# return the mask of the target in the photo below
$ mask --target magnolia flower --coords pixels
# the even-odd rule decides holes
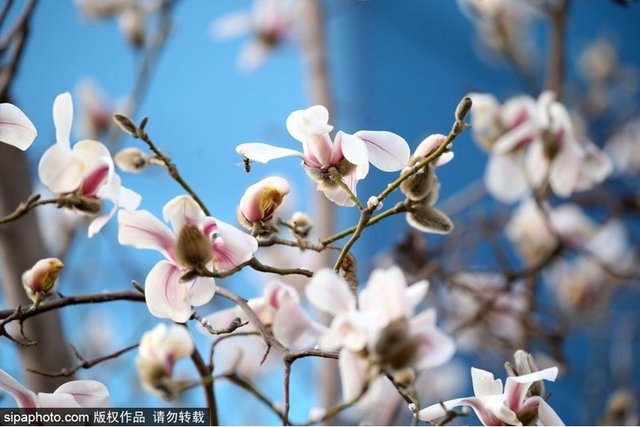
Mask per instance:
[[[141,199],[140,195],[122,186],[120,178],[115,172],[113,162],[107,148],[99,142],[91,140],[82,140],[70,148],[70,135],[73,110],[71,95],[67,92],[56,96],[53,107],[53,116],[56,129],[56,143],[45,152],[40,160],[38,171],[40,179],[47,188],[55,193],[68,195],[66,206],[91,215],[99,213],[102,208],[101,200],[109,200],[115,205],[110,212],[96,217],[89,226],[88,233],[90,238],[101,230],[120,207],[131,210],[138,208]]]
[[[36,129],[30,119],[15,105],[8,103],[0,103],[0,141],[18,148],[24,151],[33,143],[37,135]]]
[[[303,308],[297,291],[292,287],[278,280],[272,280],[267,284],[261,297],[250,299],[248,303],[263,324],[271,329],[275,337],[284,345],[292,349],[298,349],[307,348],[313,345],[324,328],[311,320]],[[234,307],[229,309],[218,311],[204,318],[213,329],[222,329],[227,327],[238,317],[242,323],[249,321],[243,310],[239,307]],[[244,331],[255,331],[255,327],[250,323],[237,330]],[[205,328],[199,327],[202,332],[209,334]]]
[[[52,393],[36,393],[24,387],[4,371],[0,368],[0,390],[4,390],[14,398],[19,408],[36,408],[40,407],[49,408],[99,407],[104,407],[108,405],[109,393],[105,386],[101,383],[97,381],[87,380],[71,381],[64,384],[59,387]]]
[[[30,269],[24,272],[22,276],[22,283],[28,297],[34,302],[34,306],[37,306],[54,292],[57,284],[58,275],[64,266],[62,262],[56,258],[46,258],[40,260]]]
[[[556,101],[553,92],[543,92],[536,102],[528,96],[520,96],[510,99],[500,106],[492,96],[483,94],[469,94],[473,101],[472,114],[472,125],[476,139],[491,155],[485,174],[485,183],[488,190],[494,197],[505,202],[513,202],[548,182],[554,193],[562,197],[569,197],[573,192],[586,190],[601,182],[611,173],[612,167],[611,159],[591,142],[577,135],[568,112],[562,104]]]
[[[238,220],[246,229],[253,230],[255,225],[260,225],[271,220],[275,211],[284,200],[284,196],[288,194],[290,190],[290,186],[287,180],[279,177],[274,176],[266,178],[247,188],[240,201],[238,212]]]
[[[290,114],[287,120],[287,129],[294,138],[302,143],[303,152],[261,143],[248,143],[237,146],[236,151],[247,158],[262,163],[275,159],[292,156],[300,156],[305,171],[317,184],[318,190],[323,191],[327,198],[339,205],[346,206],[354,206],[354,202],[346,191],[335,182],[341,178],[355,195],[357,181],[364,178],[368,174],[369,162],[379,169],[387,172],[400,170],[406,165],[410,154],[409,146],[403,138],[390,132],[382,131],[359,131],[352,135],[339,131],[332,142],[328,133],[334,128],[328,122],[328,110],[323,106],[317,105],[304,110],[297,110]]]
[[[328,332],[319,339],[320,347],[329,350],[340,349],[339,364],[344,399],[349,401],[360,395],[366,384],[372,381],[383,371],[390,372],[400,383],[412,383],[415,370],[419,372],[443,364],[451,358],[455,350],[455,343],[436,326],[436,312],[431,308],[415,315],[415,308],[422,301],[428,289],[428,282],[422,281],[408,287],[400,268],[394,267],[385,270],[374,270],[366,286],[358,295],[358,305],[346,282],[339,275],[328,269],[319,270],[306,288],[306,296],[314,306],[334,317]]]
[[[179,390],[179,385],[172,381],[173,367],[179,359],[190,356],[194,350],[194,343],[187,329],[175,324],[168,327],[164,324],[159,324],[153,329],[145,333],[140,342],[138,357],[136,359],[136,365],[139,377],[145,390],[153,394],[159,395],[168,400],[173,399]]]
[[[173,233],[168,227],[146,210],[134,211],[120,211],[118,216],[119,226],[118,240],[121,244],[143,249],[156,249],[166,258],[154,266],[148,274],[145,283],[145,299],[150,312],[156,317],[167,318],[180,323],[188,320],[192,313],[192,306],[199,306],[207,303],[213,298],[215,291],[215,280],[210,277],[191,277],[203,269],[211,269],[212,265],[219,271],[226,271],[250,259],[256,251],[258,246],[255,239],[232,226],[214,218],[206,216],[198,204],[190,196],[178,196],[167,203],[163,209],[164,220],[172,223]]]
[[[253,8],[249,11],[237,11],[219,18],[211,24],[211,33],[215,39],[225,39],[239,36],[246,33],[250,33],[252,38],[243,48],[238,58],[238,65],[244,71],[252,71],[262,65],[271,52],[281,44],[292,30],[298,20],[299,6],[297,2],[289,0],[256,0],[253,4]]]
[[[493,373],[472,367],[471,374],[475,396],[451,400],[432,405],[419,411],[417,417],[423,421],[430,421],[445,416],[446,412],[458,406],[468,406],[472,408],[482,423],[487,426],[510,425],[565,425],[555,412],[541,396],[529,394],[530,389],[536,382],[541,380],[554,381],[559,370],[555,367],[524,375],[507,377],[504,389],[501,379],[494,380]]]

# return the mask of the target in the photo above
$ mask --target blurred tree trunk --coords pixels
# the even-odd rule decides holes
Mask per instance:
[[[17,221],[0,226],[0,264],[3,292],[8,308],[14,308],[21,304],[31,304],[22,286],[21,276],[24,271],[30,268],[40,259],[48,256],[44,244],[35,213],[31,212]],[[24,333],[29,340],[36,341],[36,346],[19,346],[20,356],[24,368],[33,368],[52,372],[71,365],[71,358],[64,336],[59,314],[54,311],[24,321]],[[32,182],[25,154],[16,148],[0,143],[0,216],[12,211],[32,193]],[[11,34],[11,40],[0,53],[0,102],[11,102],[11,87],[20,65],[22,54],[28,38],[30,22],[36,4],[34,0],[18,4],[23,8],[20,15],[4,33]],[[71,378],[51,378],[26,372],[27,386],[35,391],[51,392]],[[19,325],[15,324],[16,328],[8,327],[14,337],[21,339]],[[9,2],[3,6],[8,9],[13,4]],[[3,21],[8,17],[3,13]]]

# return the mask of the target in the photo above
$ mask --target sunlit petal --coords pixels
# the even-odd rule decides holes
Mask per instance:
[[[246,144],[241,144],[236,147],[236,152],[241,155],[251,160],[261,163],[266,163],[274,159],[293,156],[304,157],[303,153],[290,149],[270,145],[262,143],[244,143]]]
[[[159,261],[151,270],[148,274],[145,283],[145,299],[149,310],[152,315],[161,318],[167,318],[179,323],[185,322],[191,317],[192,309],[188,299],[186,284],[180,281],[181,271],[174,265],[166,261]]]
[[[363,130],[353,134],[365,142],[368,153],[369,162],[382,171],[390,172],[400,170],[406,166],[410,156],[410,148],[406,141],[400,136],[390,132],[384,131],[371,131]]]
[[[15,105],[8,103],[0,103],[0,141],[16,147],[24,151],[32,144],[37,135],[36,128],[28,117]]]

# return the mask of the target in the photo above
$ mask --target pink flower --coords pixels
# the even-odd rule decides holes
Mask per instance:
[[[290,185],[286,179],[274,176],[263,179],[247,188],[240,201],[239,210],[242,216],[243,222],[253,223],[271,220],[275,211],[280,205],[285,197],[290,191]]]
[[[379,169],[387,172],[399,170],[406,166],[410,153],[409,146],[403,138],[390,132],[382,131],[359,131],[352,135],[339,131],[332,142],[329,133],[334,129],[328,122],[328,111],[324,106],[316,105],[304,110],[297,110],[290,114],[287,120],[287,129],[294,138],[302,143],[303,152],[286,148],[278,147],[262,143],[248,143],[239,145],[235,150],[240,154],[252,160],[262,163],[266,163],[274,159],[292,156],[300,156],[305,171],[317,184],[318,190],[323,191],[327,198],[339,205],[346,206],[353,206],[354,202],[342,188],[334,182],[333,170],[355,194],[357,181],[367,176],[370,162]]]
[[[0,368],[0,390],[4,390],[14,398],[18,406],[22,408],[35,408],[42,407],[46,408],[99,407],[104,407],[108,405],[109,393],[105,386],[101,382],[89,380],[71,381],[66,383],[57,388],[53,393],[43,393],[41,392],[37,394],[21,385],[13,378]]]
[[[419,411],[417,417],[423,421],[431,421],[445,415],[447,411],[459,406],[470,406],[483,424],[487,426],[508,425],[565,425],[555,412],[541,396],[527,396],[528,391],[535,382],[543,380],[554,381],[558,373],[558,369],[555,367],[536,372],[518,376],[511,376],[507,378],[504,390],[501,380],[494,380],[493,373],[475,368],[470,368],[475,396],[451,400],[435,404]]]
[[[22,276],[22,283],[28,297],[33,301],[36,306],[42,301],[54,292],[57,284],[58,275],[64,266],[62,262],[56,258],[46,258],[40,260],[30,269],[24,272]]]
[[[88,140],[82,140],[70,148],[70,135],[73,110],[71,95],[67,92],[57,96],[54,102],[53,111],[54,122],[56,129],[56,143],[45,152],[40,160],[38,171],[40,179],[47,188],[56,194],[66,194],[70,193],[83,199],[83,206],[76,206],[79,211],[93,215],[97,214],[102,208],[101,200],[110,200],[114,205],[111,211],[95,218],[89,226],[88,234],[90,238],[101,230],[120,207],[130,210],[136,209],[139,205],[141,198],[138,194],[122,186],[120,178],[115,172],[112,158],[107,148],[98,141]]]
[[[230,225],[211,217],[206,216],[196,202],[189,196],[178,196],[167,203],[162,211],[164,219],[172,224],[173,232],[163,223],[147,211],[120,211],[118,217],[120,227],[118,239],[121,244],[143,249],[155,249],[164,255],[165,260],[158,262],[148,274],[145,283],[145,297],[150,313],[157,317],[171,319],[177,322],[185,322],[192,314],[192,306],[200,306],[210,301],[215,293],[215,283],[212,277],[199,277],[183,281],[183,275],[205,268],[210,269],[213,265],[219,271],[226,271],[250,259],[257,249],[257,241],[251,236]]]
[[[0,141],[18,148],[24,151],[32,144],[37,135],[36,129],[30,119],[15,105],[8,103],[0,103]]]

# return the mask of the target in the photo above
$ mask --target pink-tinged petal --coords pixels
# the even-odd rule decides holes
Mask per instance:
[[[472,381],[474,393],[477,397],[483,397],[501,394],[503,393],[503,387],[501,379],[494,379],[493,373],[480,369],[472,367],[471,370]]]
[[[53,393],[54,395],[67,394],[73,397],[81,407],[107,407],[110,395],[105,385],[100,382],[91,380],[80,380],[78,381],[71,381],[62,385]],[[41,406],[43,406],[41,401]]]
[[[175,236],[166,225],[146,210],[134,211],[127,211],[119,210],[118,215],[119,229],[118,240],[120,244],[132,246],[141,249],[152,249],[157,250],[163,254],[168,260],[175,260]]]
[[[307,163],[311,163],[313,165],[325,166],[329,165],[333,156],[333,144],[328,134],[309,134],[303,145],[303,147]]]
[[[161,318],[167,318],[179,323],[184,323],[189,319],[192,313],[192,309],[188,299],[187,289],[186,284],[180,281],[182,273],[176,266],[166,261],[159,261],[151,270],[148,274],[145,283],[145,299],[149,310],[152,315]]]
[[[442,154],[438,159],[435,164],[436,166],[440,166],[444,165],[448,163],[453,159],[455,155],[454,152],[450,151]]]
[[[349,194],[340,187],[336,186],[331,188],[321,187],[323,188],[317,188],[318,191],[322,191],[328,200],[340,206],[349,207],[355,206],[355,202],[351,198]]]
[[[435,327],[435,310],[431,309],[422,312],[409,320],[409,329],[411,336],[417,336],[420,340],[420,344],[417,357],[415,364],[417,370],[421,371],[442,365],[452,358],[456,350],[456,346],[453,340],[439,329]]]
[[[211,217],[205,217],[201,226],[202,227],[202,231],[207,237],[212,238],[215,232],[216,234],[218,227],[215,219]]]
[[[519,412],[522,408],[527,392],[533,383],[542,380],[553,381],[557,378],[558,370],[557,366],[525,375],[508,377],[506,381],[504,392],[505,392],[505,403],[507,407],[515,412]]]
[[[341,349],[339,356],[339,368],[342,387],[342,392],[344,401],[349,402],[358,397],[366,385],[367,375],[367,360],[355,353],[346,349]]]
[[[284,283],[278,280],[271,280],[265,288],[263,300],[265,304],[274,310],[280,309],[281,305],[289,301],[299,303],[300,299],[298,294],[295,288]]]
[[[506,154],[518,148],[531,142],[537,137],[539,130],[537,125],[534,121],[529,121],[518,126],[499,137],[495,142],[491,150],[493,154],[497,154],[499,155]]]
[[[55,98],[53,106],[53,118],[56,131],[56,143],[67,148],[70,148],[70,136],[73,113],[73,105],[71,96],[69,92],[65,92],[60,94]]]
[[[300,304],[295,301],[289,300],[282,305],[276,312],[273,319],[272,328],[273,334],[282,344],[291,349],[299,349],[312,347],[319,336],[319,332],[313,326],[311,320]]]
[[[80,190],[81,193],[86,196],[95,196],[98,191],[105,183],[108,178],[110,170],[109,166],[106,162],[97,168],[90,171],[86,174],[81,185]]]
[[[36,128],[28,117],[15,105],[8,103],[0,103],[0,141],[18,148],[23,151],[30,147],[37,135]]]
[[[3,390],[12,396],[16,401],[18,407],[25,408],[35,408],[37,404],[36,394],[32,391],[24,387],[2,369],[0,369],[0,390]]]
[[[188,224],[191,225],[198,226],[203,222],[206,217],[200,206],[194,201],[192,197],[185,195],[180,195],[166,203],[163,209],[163,217],[166,222],[170,222],[175,233],[179,233],[183,226]]]
[[[492,395],[481,399],[484,406],[494,417],[501,421],[498,425],[522,425],[515,412],[505,405],[504,399],[504,395]]]
[[[538,405],[538,420],[537,424],[544,426],[564,426],[565,424],[558,415],[545,400],[538,396],[535,396],[528,399],[524,406],[527,407],[531,403],[535,404],[536,402]]]
[[[336,136],[336,142],[340,141],[343,156],[351,163],[357,165],[367,164],[369,160],[367,147],[364,141],[356,136],[339,131]]]
[[[432,405],[419,411],[417,417],[423,421],[431,421],[446,415],[448,411],[460,406],[468,406],[472,408],[482,423],[487,426],[493,426],[502,425],[501,421],[485,408],[482,402],[479,398],[471,397],[455,399]]]
[[[292,137],[301,142],[305,142],[309,135],[316,135],[327,134],[333,130],[333,126],[328,124],[329,114],[328,110],[323,105],[315,105],[304,110],[296,110],[289,115],[286,121],[286,127]]]
[[[350,311],[355,310],[356,306],[356,301],[353,294],[345,280],[331,269],[324,268],[317,271],[305,289],[305,294],[310,303],[320,310],[333,316]]]
[[[228,224],[216,219],[218,230],[218,235],[213,244],[214,254],[214,264],[217,270],[223,272],[231,269],[251,259],[258,248],[257,240],[252,236]]]
[[[237,12],[232,12],[221,17],[213,21],[209,28],[209,32],[212,37],[221,40],[236,37],[248,32],[251,27],[251,17],[249,13],[245,11],[241,11]]]
[[[296,156],[304,158],[303,153],[295,150],[270,145],[262,143],[244,143],[246,144],[241,144],[236,147],[236,152],[241,155],[253,161],[261,163],[266,163],[272,160],[285,157]]]
[[[216,291],[216,287],[214,279],[209,277],[198,277],[191,281],[184,283],[187,289],[187,301],[193,306],[200,306],[209,302],[214,296]]]
[[[400,170],[406,166],[410,156],[410,148],[406,141],[400,136],[390,132],[384,131],[369,131],[363,130],[353,134],[365,142],[367,149],[369,162],[382,171],[391,172]]]
[[[67,147],[61,144],[55,144],[47,149],[41,158],[39,163],[38,170],[39,177],[42,183],[54,193],[64,193],[76,190],[82,183],[85,166],[81,159],[76,155]]]
[[[529,188],[527,180],[521,167],[518,162],[518,158],[511,155],[495,155],[490,157],[487,166],[484,177],[484,181],[488,191],[497,199],[506,203],[511,203],[516,201],[527,193]]]
[[[285,195],[290,192],[290,186],[287,180],[278,176],[273,176],[264,179],[248,187],[245,191],[240,201],[239,207],[242,214],[246,219],[252,222],[271,219],[274,212],[281,204]]]
[[[76,400],[71,394],[63,393],[44,393],[40,392],[37,397],[38,403],[38,407],[65,408],[79,408],[80,404]]]
[[[533,188],[539,188],[545,181],[548,177],[550,163],[544,152],[544,144],[541,139],[532,144],[525,154],[525,164],[529,181]]]
[[[569,197],[575,190],[580,176],[580,172],[583,165],[584,157],[582,152],[577,144],[565,144],[554,158],[550,168],[549,177],[549,183],[551,188],[555,194],[561,197]]]

